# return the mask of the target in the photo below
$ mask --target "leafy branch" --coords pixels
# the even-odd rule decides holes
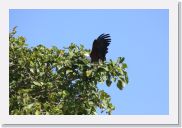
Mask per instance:
[[[111,114],[115,107],[111,102],[111,97],[103,90],[99,90],[97,86],[98,83],[105,83],[109,87],[115,82],[119,90],[123,89],[124,85],[128,83],[127,66],[124,62],[125,58],[120,56],[116,61],[117,62],[111,60],[103,62],[96,63],[92,63],[85,57],[85,53],[91,52],[87,49],[85,49],[83,45],[78,46],[72,43],[69,47],[62,49],[58,49],[57,47],[47,48],[43,45],[39,45],[35,47],[29,48],[24,37],[20,36],[15,38],[16,30],[15,28],[10,34],[9,39],[9,64],[9,72],[10,76],[9,79],[10,83],[9,88],[10,88],[9,99],[10,97],[9,113],[12,115],[46,115],[44,114],[53,115],[90,115],[97,114],[96,111],[99,107],[104,113],[104,110],[107,114]]]

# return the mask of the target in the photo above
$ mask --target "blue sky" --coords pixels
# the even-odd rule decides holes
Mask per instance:
[[[129,84],[125,86],[124,90],[120,91],[114,82],[110,88],[105,85],[98,84],[99,88],[104,90],[109,93],[112,98],[112,103],[116,106],[116,110],[111,114],[116,115],[162,115],[169,114],[169,85],[168,78],[169,72],[168,67],[169,45],[169,38],[168,34],[169,32],[168,23],[169,13],[167,9],[126,9],[121,9],[119,10],[10,10],[10,30],[15,26],[18,26],[17,31],[17,35],[21,35],[25,37],[29,46],[35,46],[39,44],[42,44],[48,47],[55,46],[61,48],[67,46],[72,42],[79,44],[83,44],[87,49],[91,49],[92,47],[93,40],[103,33],[109,33],[112,39],[107,56],[107,60],[111,59],[116,60],[118,56],[125,57],[125,61],[128,65]]]

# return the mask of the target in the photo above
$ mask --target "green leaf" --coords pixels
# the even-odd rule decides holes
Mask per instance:
[[[122,66],[123,69],[127,68],[127,64],[125,63],[123,63]]]
[[[87,70],[86,72],[86,76],[89,77],[91,75],[92,71],[93,70]]]
[[[68,74],[72,72],[72,70],[68,70],[70,69],[66,70],[66,74]]]
[[[59,70],[63,67],[61,65],[57,65],[58,70]]]
[[[34,66],[34,64],[31,60],[30,62],[30,65],[33,66]]]
[[[118,79],[117,86],[121,91],[123,88],[123,82],[120,80],[119,81]]]
[[[63,98],[69,95],[68,91],[64,90],[62,94],[63,96]]]
[[[127,75],[125,79],[127,84],[129,81],[128,76]]]
[[[89,101],[89,105],[93,106],[94,105],[93,101]]]
[[[123,57],[119,57],[117,61],[120,63],[124,62],[125,58]]]
[[[34,69],[32,68],[30,68],[30,72],[34,73]]]
[[[91,113],[91,108],[84,109],[87,111],[87,113]]]
[[[112,82],[109,78],[108,80],[107,78],[106,83],[109,88],[110,86],[112,83]]]
[[[41,86],[42,86],[41,83],[34,81],[33,80],[34,85]]]
[[[32,103],[28,105],[27,108],[30,109],[33,107],[34,103]]]
[[[40,72],[40,76],[43,76],[45,73],[44,72]]]
[[[97,72],[105,72],[107,69],[108,68],[100,67],[97,69]]]
[[[100,98],[101,100],[106,99],[110,97],[106,92],[103,91],[105,90],[102,90],[98,93],[100,93]]]
[[[36,110],[35,115],[40,115],[40,111]]]

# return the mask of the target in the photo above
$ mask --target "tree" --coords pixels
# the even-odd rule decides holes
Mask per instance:
[[[126,70],[127,65],[124,61],[124,57],[119,57],[116,62],[110,60],[107,62],[92,63],[83,55],[87,52],[91,52],[89,50],[85,49],[83,45],[78,46],[72,43],[69,47],[62,49],[58,49],[57,47],[47,48],[43,45],[39,45],[35,47],[29,48],[25,42],[26,41],[24,37],[20,36],[19,37],[15,36],[16,30],[15,27],[11,33],[10,31],[9,40],[9,114],[14,115],[83,115],[90,115],[97,114],[96,111],[98,107],[104,112],[110,114],[115,108],[111,101],[111,97],[103,90],[98,90],[97,84],[106,82],[106,84],[109,88],[111,86],[112,82],[116,82],[118,89],[122,90],[124,85],[128,83],[128,78]]]

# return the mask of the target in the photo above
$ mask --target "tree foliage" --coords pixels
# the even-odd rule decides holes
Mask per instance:
[[[39,45],[35,47],[30,48],[27,46],[25,38],[21,36],[17,37],[15,35],[17,29],[13,29],[9,36],[9,114],[14,115],[92,115],[97,114],[97,108],[110,115],[115,108],[111,101],[111,97],[104,90],[100,90],[97,86],[98,83],[102,83],[106,82],[106,84],[109,88],[111,86],[112,82],[116,82],[118,89],[123,90],[124,84],[128,84],[128,78],[126,70],[127,65],[124,61],[124,57],[119,57],[116,62],[110,60],[107,62],[92,63],[86,58],[84,54],[90,52],[89,50],[85,49],[83,45],[78,46],[72,43],[69,47],[62,49],[58,49],[57,47],[47,48],[43,45]]]

